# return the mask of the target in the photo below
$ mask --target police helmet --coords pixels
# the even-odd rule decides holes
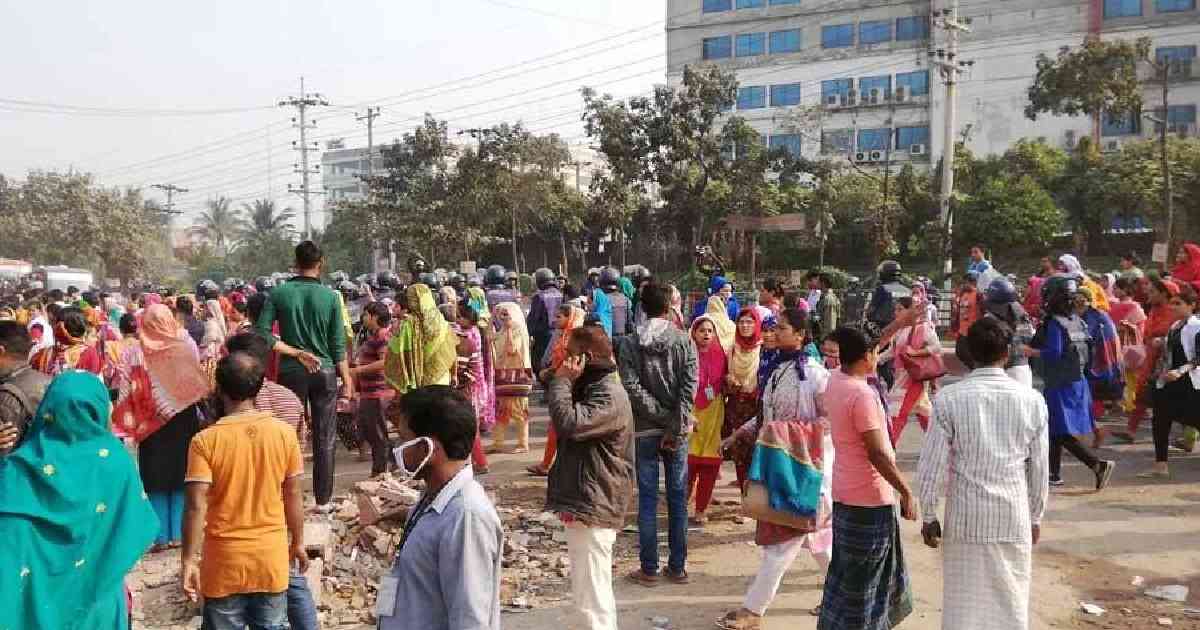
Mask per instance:
[[[500,265],[492,265],[487,268],[484,277],[484,284],[489,287],[503,287],[505,284],[506,276],[504,267]]]
[[[880,283],[887,283],[899,280],[902,270],[900,263],[893,260],[886,260],[881,262],[877,270]]]
[[[195,294],[198,299],[208,300],[211,299],[217,299],[220,294],[220,288],[212,279],[205,279],[197,284]]]
[[[1018,297],[1016,289],[1012,282],[1005,278],[996,278],[991,282],[986,291],[986,300],[991,303],[998,304],[1005,304],[1017,301]]]
[[[466,279],[466,285],[469,287],[479,288],[483,286],[483,281],[481,277],[478,273],[474,273],[469,275]]]
[[[620,274],[617,269],[611,267],[607,267],[600,271],[599,278],[599,286],[606,291],[618,289],[620,285]]]
[[[535,271],[534,276],[535,284],[539,290],[543,289],[547,289],[555,286],[555,275],[553,271],[547,268],[540,268]]]
[[[414,254],[409,256],[407,264],[408,270],[414,277],[418,276],[422,273],[428,271],[428,266],[425,260],[418,254]]]
[[[418,283],[426,285],[431,291],[439,289],[441,285],[435,273],[427,272],[417,275],[417,281]]]

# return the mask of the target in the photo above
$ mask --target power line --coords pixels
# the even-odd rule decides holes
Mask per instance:
[[[207,116],[270,110],[272,106],[259,106],[232,108],[194,109],[158,109],[114,108],[60,104],[49,102],[0,98],[0,104],[18,108],[14,110],[36,113],[75,115],[146,117],[169,116]]]
[[[298,112],[298,120],[294,119],[300,135],[299,145],[295,147],[301,154],[301,164],[297,166],[297,171],[301,176],[301,186],[295,189],[289,184],[289,191],[301,196],[303,202],[304,238],[308,239],[311,235],[311,196],[320,193],[309,189],[309,175],[319,171],[319,166],[314,170],[310,169],[308,154],[311,148],[307,140],[307,131],[310,127],[306,119],[307,108],[328,105],[328,101],[319,93],[306,93],[304,87],[304,78],[300,77],[300,95],[296,97],[290,97],[279,102],[280,107],[295,107]]]

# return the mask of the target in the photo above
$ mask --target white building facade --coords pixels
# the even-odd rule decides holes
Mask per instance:
[[[687,64],[715,63],[736,71],[740,86],[736,110],[774,146],[782,146],[807,156],[851,160],[868,169],[905,163],[936,164],[945,144],[945,86],[933,60],[947,48],[946,33],[937,27],[937,14],[956,5],[960,18],[969,18],[971,32],[961,34],[959,60],[974,62],[961,74],[958,90],[958,129],[976,155],[1001,153],[1021,138],[1043,138],[1055,146],[1072,147],[1079,138],[1093,133],[1093,122],[1085,117],[1039,116],[1035,122],[1024,117],[1027,89],[1032,82],[1039,52],[1054,57],[1062,46],[1078,46],[1090,35],[1105,39],[1151,37],[1156,58],[1175,60],[1171,67],[1170,130],[1180,134],[1196,133],[1196,105],[1200,100],[1200,64],[1192,65],[1200,39],[1200,14],[1193,0],[927,0],[667,0],[668,82],[677,85]],[[1102,148],[1113,150],[1129,139],[1154,136],[1155,124],[1131,119],[1102,121]],[[1148,66],[1142,69],[1147,107],[1152,110],[1161,106],[1161,85],[1152,81],[1155,72]]]
[[[325,150],[321,156],[321,176],[322,186],[326,193],[325,202],[327,208],[340,201],[351,201],[364,199],[368,188],[362,178],[367,175],[367,147],[346,149],[342,148]],[[379,147],[374,148],[373,173],[381,174],[385,168]]]

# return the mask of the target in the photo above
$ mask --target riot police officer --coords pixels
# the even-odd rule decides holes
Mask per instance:
[[[553,330],[553,324],[554,316],[563,300],[563,294],[558,288],[555,281],[555,274],[549,268],[541,268],[534,272],[534,280],[538,290],[532,298],[529,314],[527,321],[529,332],[533,339],[533,361],[540,361],[549,343]]]

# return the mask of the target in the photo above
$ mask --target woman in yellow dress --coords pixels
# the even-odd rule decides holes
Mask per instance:
[[[522,310],[518,304],[511,302],[497,304],[494,313],[500,328],[495,339],[496,426],[494,430],[493,452],[503,452],[510,423],[514,424],[517,430],[515,453],[525,453],[529,451],[528,436],[528,400],[532,389],[533,375],[531,360],[530,339]]]
[[[723,390],[727,369],[727,356],[718,339],[717,325],[710,316],[706,314],[696,319],[691,326],[691,338],[697,349],[698,361],[698,380],[693,413],[698,422],[689,441],[688,468],[688,487],[690,495],[695,497],[695,514],[690,520],[695,525],[703,525],[707,520],[706,514],[719,473],[722,461],[721,450],[721,433],[724,422],[725,408]]]

